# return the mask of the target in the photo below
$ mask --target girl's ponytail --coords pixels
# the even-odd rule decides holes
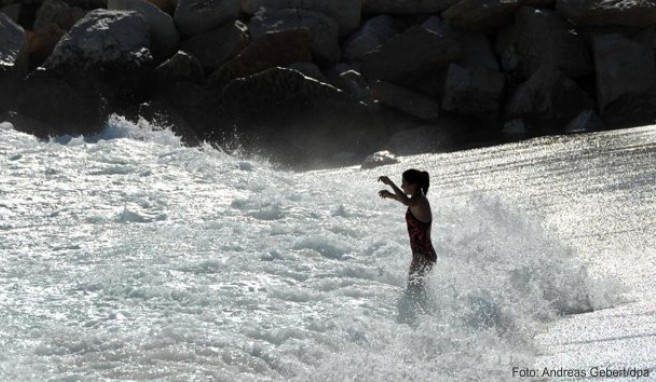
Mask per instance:
[[[424,192],[424,194],[427,194],[429,187],[430,183],[429,174],[427,171],[422,171],[424,172],[421,172],[422,177],[422,181],[421,186]]]

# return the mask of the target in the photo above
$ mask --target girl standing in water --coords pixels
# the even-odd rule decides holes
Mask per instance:
[[[432,214],[430,205],[426,196],[429,186],[429,174],[425,171],[419,171],[414,168],[403,172],[401,190],[386,176],[382,176],[377,180],[392,187],[394,193],[384,190],[379,191],[379,196],[384,199],[389,198],[393,199],[408,207],[405,217],[408,229],[412,254],[412,260],[409,271],[408,290],[423,293],[424,287],[424,277],[436,262],[437,257],[431,241],[431,232]]]

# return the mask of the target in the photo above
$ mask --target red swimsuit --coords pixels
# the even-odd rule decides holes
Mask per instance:
[[[426,223],[421,221],[414,216],[409,207],[405,216],[407,224],[410,239],[410,243],[413,254],[417,254],[420,253],[424,255],[429,262],[436,262],[437,258],[436,253],[432,245],[430,235],[432,222]]]

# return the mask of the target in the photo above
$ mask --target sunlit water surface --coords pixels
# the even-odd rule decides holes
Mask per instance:
[[[135,380],[259,381],[314,380],[390,381],[463,380],[508,381],[512,365],[533,365],[541,352],[535,338],[564,316],[619,306],[654,294],[654,266],[627,274],[621,264],[654,258],[656,128],[650,127],[580,136],[546,138],[497,147],[447,154],[432,154],[401,158],[400,164],[365,171],[355,167],[299,173],[278,170],[263,160],[233,157],[211,147],[185,148],[169,131],[151,131],[115,117],[100,136],[42,141],[14,130],[8,123],[0,127],[0,380],[22,381]],[[404,293],[410,257],[403,205],[377,197],[377,176],[388,175],[399,184],[402,170],[413,167],[430,171],[432,183],[428,195],[434,211],[433,238],[439,260],[428,281],[428,301],[423,312]]]

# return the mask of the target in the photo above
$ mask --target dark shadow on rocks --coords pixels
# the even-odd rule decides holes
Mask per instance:
[[[103,128],[107,115],[107,109],[106,100],[98,96],[97,90],[90,83],[81,88],[75,81],[70,81],[52,74],[45,70],[36,70],[26,77],[20,86],[20,90],[12,106],[19,113],[39,121],[44,125],[28,125],[40,127],[35,130],[25,131],[39,137],[67,134],[76,135],[98,132]],[[44,126],[50,126],[44,130],[39,129]]]
[[[272,160],[297,169],[303,169],[357,163],[376,149],[380,138],[375,121],[366,106],[348,94],[332,86],[309,78],[294,70],[283,68],[272,68],[248,77],[233,80],[222,91],[222,126],[229,128],[234,125],[242,146],[247,150],[263,149],[269,154]]]

